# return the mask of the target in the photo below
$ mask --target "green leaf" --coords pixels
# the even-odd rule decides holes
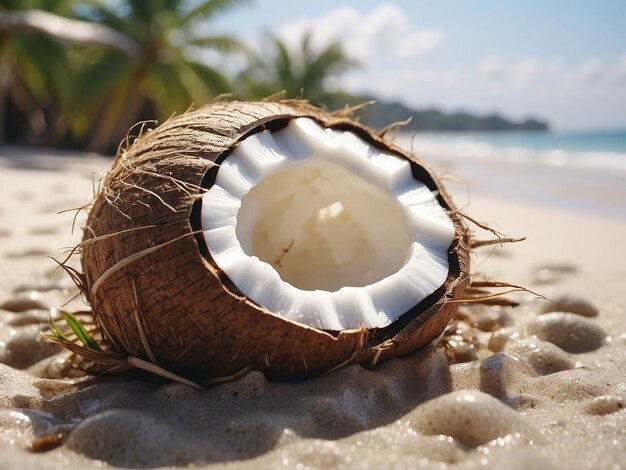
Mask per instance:
[[[279,81],[279,88],[286,90],[287,98],[295,98],[299,92],[299,84],[301,80],[300,71],[292,59],[286,46],[283,42],[278,39],[274,39],[274,45],[276,49],[277,56],[275,62],[275,66]]]
[[[85,14],[78,15],[82,20],[93,21],[94,17],[99,23],[107,25],[120,32],[127,32],[129,31],[127,19],[119,15],[116,9],[120,10],[118,5],[106,3],[101,3],[101,0],[84,0],[80,5]]]
[[[83,344],[83,345],[89,349],[97,351],[101,351],[100,347],[97,343],[86,330],[82,324],[73,315],[68,312],[63,311],[62,314],[64,318],[76,336]]]
[[[218,50],[224,52],[241,52],[247,55],[251,54],[250,49],[245,45],[232,37],[219,35],[215,35],[213,36],[199,37],[193,38],[188,41],[188,45],[193,45],[201,47],[206,47]]]
[[[84,125],[100,118],[98,111],[109,96],[117,96],[131,78],[135,66],[127,57],[115,51],[107,51],[98,61],[84,66],[73,78],[72,84],[74,89],[75,99],[65,110],[72,122],[72,128],[78,122]],[[86,127],[82,129],[74,128],[74,133],[81,134],[87,131]]]
[[[150,98],[157,111],[160,120],[163,121],[171,117],[173,112],[181,113],[187,110],[192,103],[192,99],[187,88],[182,81],[177,69],[177,64],[165,63],[158,62],[153,64],[149,71],[148,78],[152,86],[153,91],[150,95]]]
[[[312,98],[324,91],[324,82],[327,77],[340,74],[356,64],[353,61],[347,58],[341,47],[338,43],[332,44],[315,56],[310,55],[305,63],[305,70],[302,79],[302,86],[308,97]]]
[[[213,16],[220,11],[229,9],[238,4],[245,3],[245,0],[205,0],[185,14],[179,23],[183,25],[193,20]]]
[[[201,81],[204,88],[208,87],[213,93],[215,95],[231,91],[231,86],[227,78],[219,72],[213,68],[205,65],[190,61],[185,64]]]
[[[52,317],[52,315],[49,316],[49,321],[54,333],[55,335],[56,333],[57,338],[63,341],[69,341],[67,338],[61,331]]]

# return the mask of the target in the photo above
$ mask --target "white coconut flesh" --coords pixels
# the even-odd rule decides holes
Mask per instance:
[[[445,283],[448,272],[448,250],[455,233],[454,224],[431,190],[423,183],[414,179],[408,160],[376,148],[351,132],[324,128],[309,118],[291,119],[286,127],[276,132],[263,131],[247,137],[225,158],[218,170],[215,183],[202,197],[201,222],[207,246],[213,260],[249,300],[284,318],[324,330],[342,330],[362,327],[381,328],[389,325]]]

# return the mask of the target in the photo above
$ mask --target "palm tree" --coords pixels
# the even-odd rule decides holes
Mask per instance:
[[[229,37],[193,35],[193,27],[200,21],[236,4],[238,0],[205,0],[188,7],[184,0],[128,0],[114,4],[123,14],[118,14],[111,4],[95,0],[0,0],[0,143],[6,126],[5,114],[9,100],[24,115],[35,134],[53,130],[58,134],[65,133],[70,123],[77,136],[92,131],[91,148],[102,151],[110,142],[113,136],[120,136],[137,117],[146,102],[163,120],[173,112],[186,110],[193,101],[203,102],[229,88],[229,83],[220,72],[186,57],[185,51],[188,46],[211,47],[226,51],[243,49],[242,45]],[[67,18],[78,10],[82,11],[85,21]],[[82,45],[70,50],[61,41]],[[81,47],[92,44],[98,47]]]
[[[27,125],[35,135],[41,136],[48,128],[58,111],[55,107],[67,90],[65,80],[68,64],[64,46],[56,41],[45,36],[38,34],[40,25],[46,28],[45,22],[51,17],[60,18],[49,11],[61,15],[70,14],[72,1],[30,0],[0,0],[0,143],[4,142],[4,134],[7,128],[7,113],[10,105],[25,117]],[[18,130],[13,126],[13,132]]]
[[[190,9],[184,0],[126,0],[121,3],[114,4],[118,11],[114,11],[113,4],[93,3],[86,13],[87,18],[101,23],[131,39],[139,48],[133,55],[119,49],[83,48],[80,59],[86,63],[77,74],[74,80],[77,99],[74,104],[72,118],[72,129],[79,134],[94,131],[89,145],[92,150],[102,151],[115,139],[119,141],[129,126],[138,120],[145,106],[149,106],[162,121],[176,112],[185,112],[193,102],[204,103],[218,94],[230,91],[230,83],[218,70],[190,58],[186,52],[189,46],[217,48],[221,51],[243,51],[245,46],[230,37],[212,35],[196,36],[194,27],[219,12],[240,3],[236,0],[203,0]]]
[[[339,76],[357,63],[347,57],[338,43],[332,43],[317,53],[311,46],[311,32],[304,35],[297,51],[292,53],[283,41],[275,37],[270,37],[269,41],[273,48],[271,58],[267,61],[259,58],[246,70],[241,74],[240,81],[245,88],[240,93],[246,97],[260,99],[283,91],[286,98],[305,98],[317,104],[322,102],[334,93],[327,90],[327,78],[334,76]]]

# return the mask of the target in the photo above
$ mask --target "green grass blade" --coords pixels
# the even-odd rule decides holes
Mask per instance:
[[[86,348],[96,351],[101,351],[100,347],[97,343],[90,335],[83,326],[73,315],[68,312],[62,312],[64,318],[76,336],[83,344]]]
[[[57,338],[64,341],[69,341],[67,338],[61,331],[52,317],[52,315],[49,315],[49,321],[54,333],[55,335],[56,333]]]

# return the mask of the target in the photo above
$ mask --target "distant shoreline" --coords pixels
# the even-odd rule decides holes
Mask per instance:
[[[445,112],[435,108],[423,109],[414,109],[398,101],[384,101],[368,95],[351,95],[340,92],[329,96],[323,103],[328,109],[339,109],[344,107],[373,101],[373,103],[354,113],[367,125],[374,128],[383,128],[390,123],[410,120],[403,126],[403,130],[442,132],[496,132],[519,131],[550,132],[550,126],[547,121],[532,117],[519,121],[514,121],[496,113],[481,115],[465,111],[451,112]]]

